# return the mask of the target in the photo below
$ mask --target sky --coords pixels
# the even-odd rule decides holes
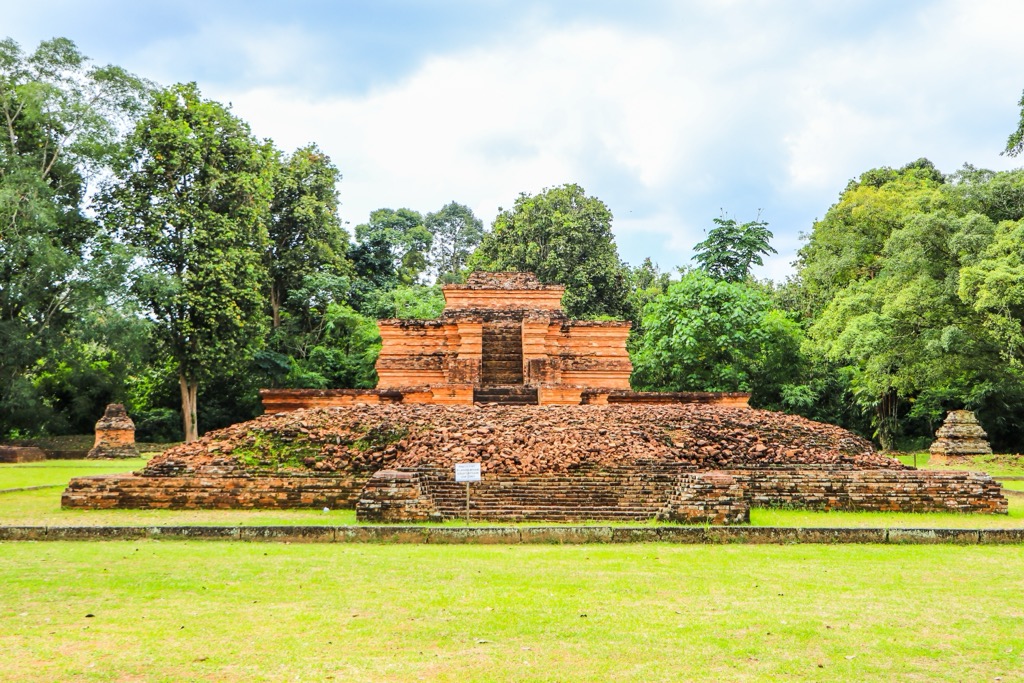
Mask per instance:
[[[1024,81],[1024,3],[1014,0],[803,0],[588,0],[427,0],[243,1],[2,0],[0,36],[13,38],[29,51],[48,37],[67,36],[99,64],[114,63],[163,85],[195,80],[205,97],[231,104],[232,111],[286,152],[313,141],[330,156],[341,172],[341,215],[350,231],[375,209],[408,207],[426,214],[454,200],[467,205],[489,226],[501,207],[510,208],[518,195],[575,182],[610,206],[619,256],[635,266],[650,256],[664,271],[691,263],[692,249],[718,217],[768,221],[777,251],[755,274],[780,280],[791,274],[801,239],[837,199],[849,180],[874,167],[898,167],[924,156],[948,174],[967,163],[995,170],[1017,168],[1021,161],[999,155],[1017,124]]]

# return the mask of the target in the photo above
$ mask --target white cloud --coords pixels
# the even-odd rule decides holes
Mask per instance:
[[[357,223],[382,206],[435,210],[452,199],[469,204],[486,222],[519,194],[566,182],[578,182],[612,206],[621,250],[635,260],[647,253],[667,267],[688,262],[690,249],[722,206],[742,220],[765,206],[781,253],[766,264],[765,273],[781,279],[795,255],[797,231],[808,231],[850,178],[869,168],[928,156],[947,172],[966,161],[997,168],[1011,165],[995,155],[1006,133],[992,138],[973,116],[1017,97],[1024,46],[1012,28],[1022,23],[1017,4],[948,1],[903,14],[900,25],[881,26],[841,39],[814,33],[833,18],[817,5],[817,15],[789,16],[771,4],[708,5],[701,16],[679,12],[661,26],[623,28],[600,24],[521,27],[514,37],[489,45],[428,56],[404,77],[360,94],[317,93],[299,77],[296,86],[282,84],[302,69],[304,34],[286,27],[276,37],[229,40],[231,54],[243,56],[245,74],[267,69],[269,84],[254,88],[206,87],[207,95],[233,103],[235,111],[285,150],[316,140],[346,176],[341,186],[344,219]]]

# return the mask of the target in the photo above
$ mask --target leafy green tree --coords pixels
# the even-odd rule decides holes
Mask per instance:
[[[1020,118],[1017,129],[1008,137],[1005,149],[1002,154],[1014,157],[1024,151],[1024,92],[1023,93],[1017,105],[1021,107]]]
[[[983,317],[983,324],[998,341],[1004,360],[1019,370],[1024,369],[1024,247],[1024,220],[1000,222],[993,231],[991,241],[984,250],[969,255],[969,263],[962,269],[959,285],[959,294],[963,301]]]
[[[272,147],[253,138],[248,126],[215,101],[203,100],[195,84],[179,84],[155,93],[151,110],[141,119],[131,134],[99,201],[100,213],[108,225],[118,229],[126,243],[136,250],[136,264],[131,274],[131,289],[155,323],[156,335],[175,364],[180,389],[186,441],[198,439],[197,400],[199,383],[248,361],[262,343],[266,326],[264,286],[267,276],[263,258],[268,246],[267,217],[272,196]]]
[[[949,205],[950,197],[928,163],[919,160],[899,171],[886,168],[865,172],[858,180],[849,184],[837,203],[830,208],[823,218],[814,224],[806,245],[800,250],[797,264],[808,315],[815,317],[839,291],[857,281],[876,277],[883,265],[882,249],[892,232],[903,226],[908,217],[916,212],[926,213]]]
[[[476,249],[484,235],[483,222],[475,216],[470,208],[452,201],[437,212],[427,214],[424,221],[425,226],[433,236],[430,257],[430,262],[437,275],[437,283],[446,284],[462,280],[462,272],[471,253]]]
[[[665,293],[646,306],[643,320],[644,334],[633,357],[633,387],[642,390],[669,391],[750,391],[755,405],[777,405],[780,401],[783,388],[799,381],[801,329],[788,315],[774,307],[769,297],[755,287],[743,282],[731,282],[714,278],[699,269],[684,274],[681,280],[671,284]]]
[[[769,244],[773,236],[767,227],[768,223],[760,220],[739,224],[733,219],[714,218],[715,227],[709,231],[705,240],[694,246],[695,255],[693,259],[697,261],[702,269],[714,278],[732,282],[742,281],[749,277],[752,265],[763,265],[763,256],[777,251]]]
[[[544,284],[565,284],[566,292],[563,301],[568,314],[576,319],[601,316],[628,317],[626,272],[619,259],[611,229],[612,214],[602,200],[587,196],[583,188],[574,183],[549,189],[534,196],[521,193],[510,210],[501,210],[468,264],[473,269],[496,271],[533,271]]]
[[[433,319],[439,317],[444,309],[444,298],[439,286],[412,285],[414,286],[401,286],[383,293],[374,303],[372,310],[372,317],[376,319]]]
[[[324,272],[341,275],[348,271],[345,257],[348,250],[348,237],[338,218],[338,196],[336,187],[341,175],[328,156],[313,145],[307,145],[281,160],[276,166],[274,178],[274,195],[271,203],[269,227],[270,248],[267,253],[267,266],[270,277],[270,298],[273,326],[276,330],[281,324],[281,307],[307,275]]]
[[[395,209],[383,208],[371,212],[369,223],[356,225],[355,233],[358,249],[366,245],[374,255],[368,262],[378,262],[385,254],[389,261],[387,270],[393,272],[399,284],[415,284],[428,267],[428,254],[432,245],[433,235],[424,225],[423,217],[417,212],[407,208]],[[367,273],[373,277],[377,274]]]
[[[808,353],[823,365],[839,369],[847,379],[853,401],[872,418],[875,434],[884,448],[894,448],[906,422],[921,418],[924,432],[932,431],[947,407],[981,407],[994,385],[1009,379],[999,367],[997,349],[976,315],[958,296],[958,277],[962,266],[992,238],[992,220],[976,212],[961,213],[967,206],[984,204],[956,182],[949,183],[928,163],[920,160],[897,171],[881,169],[862,175],[860,182],[851,184],[823,220],[816,223],[808,246],[802,250],[800,278],[819,299],[810,308]],[[971,184],[985,184],[974,176]]]
[[[0,433],[14,428],[31,429],[39,424],[40,396],[34,373],[47,354],[61,354],[68,326],[86,318],[84,310],[93,305],[94,292],[86,280],[90,260],[102,258],[101,245],[92,241],[98,226],[81,210],[89,176],[105,167],[119,138],[119,127],[139,113],[148,85],[117,66],[94,66],[69,39],[61,38],[42,42],[35,51],[26,55],[14,40],[0,40],[0,305]],[[64,355],[67,363],[78,356]]]

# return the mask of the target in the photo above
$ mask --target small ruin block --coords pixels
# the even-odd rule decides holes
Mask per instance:
[[[993,453],[986,434],[972,411],[964,410],[954,410],[949,412],[943,424],[936,432],[937,439],[930,447],[930,453],[934,455],[958,456],[979,455],[987,455]]]
[[[86,457],[90,459],[127,459],[141,457],[135,442],[135,425],[127,414],[125,407],[121,404],[109,404],[106,408],[105,413],[96,424],[95,430],[96,438],[94,446],[88,453]]]

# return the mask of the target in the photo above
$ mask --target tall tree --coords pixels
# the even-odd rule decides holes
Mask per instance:
[[[471,268],[494,271],[533,271],[543,283],[566,285],[566,292],[563,301],[568,315],[578,318],[600,316],[629,317],[627,275],[619,258],[611,229],[612,213],[601,199],[586,196],[585,190],[575,183],[549,189],[534,196],[521,193],[510,210],[501,210],[468,264]]]
[[[714,218],[716,226],[709,231],[705,240],[694,246],[695,255],[692,259],[697,261],[702,269],[714,278],[732,282],[742,281],[749,277],[752,265],[763,265],[763,256],[777,251],[769,244],[773,235],[768,229],[766,221],[756,220],[738,225],[734,219]]]
[[[415,284],[428,267],[428,256],[432,243],[433,235],[424,225],[423,217],[417,212],[407,208],[395,209],[383,208],[371,212],[369,223],[357,225],[355,231],[357,247],[368,244],[373,246],[372,251],[379,251],[382,246],[390,257],[390,265],[400,284]]]
[[[202,99],[195,83],[174,85],[155,94],[152,107],[133,130],[100,199],[100,213],[108,225],[118,228],[125,241],[137,250],[131,289],[156,323],[157,334],[176,366],[181,396],[185,437],[188,442],[198,438],[197,398],[200,382],[248,360],[261,343],[266,326],[264,285],[267,277],[263,257],[268,245],[267,216],[272,195],[272,146],[256,141],[247,125],[218,103]]]
[[[806,243],[800,250],[797,264],[811,316],[817,315],[839,291],[857,280],[876,278],[883,265],[882,248],[893,231],[899,229],[914,212],[928,212],[948,206],[951,200],[941,176],[927,160],[920,160],[897,170],[884,168],[867,171],[856,181],[851,181],[840,197],[820,221],[816,221]]]
[[[465,266],[469,256],[479,244],[484,234],[483,222],[475,216],[470,208],[452,201],[437,212],[427,214],[424,221],[425,226],[433,236],[430,259],[439,283],[444,284],[459,280],[461,271]]]
[[[634,371],[632,381],[636,388],[663,391],[751,391],[756,405],[778,404],[782,388],[799,380],[801,331],[799,325],[783,312],[775,308],[768,296],[747,283],[715,279],[699,269],[687,273],[645,307],[643,320],[644,334],[633,355]]]
[[[70,323],[82,319],[81,309],[95,293],[85,283],[86,261],[100,254],[102,244],[90,243],[98,227],[81,209],[90,174],[104,167],[119,138],[119,126],[139,114],[148,85],[117,66],[94,66],[69,39],[59,38],[41,43],[35,51],[26,55],[14,40],[0,40],[0,431],[33,422],[33,388],[29,372],[48,352],[55,352],[63,340],[62,330]]]
[[[288,300],[290,293],[300,287],[305,277],[315,273],[343,274],[346,270],[345,256],[348,250],[348,237],[341,225],[338,215],[338,195],[336,187],[341,175],[328,156],[313,144],[299,149],[276,164],[273,199],[271,204],[269,228],[270,246],[267,263],[270,279],[270,297],[273,327],[279,328],[281,308]]]
[[[1022,92],[1021,98],[1018,103],[1021,108],[1020,113],[1020,117],[1017,129],[1009,135],[1003,154],[1014,157],[1024,151],[1024,92]]]

